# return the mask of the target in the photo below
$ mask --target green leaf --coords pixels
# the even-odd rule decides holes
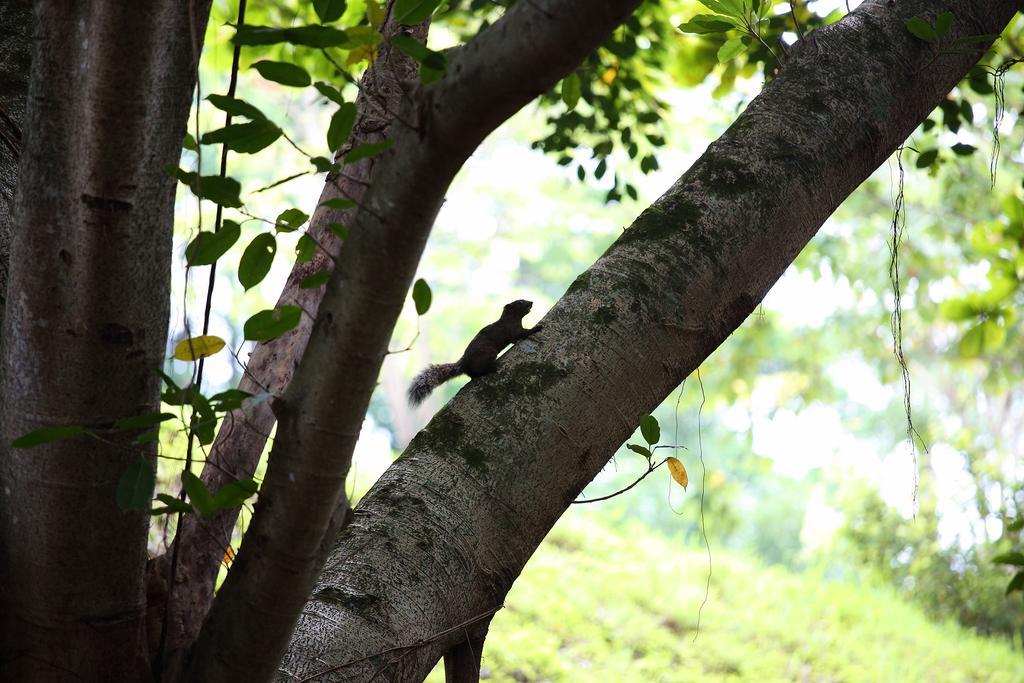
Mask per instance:
[[[345,47],[350,48],[369,47],[374,48],[378,46],[383,39],[380,33],[371,26],[363,25],[359,25],[350,28],[346,30],[348,40]]]
[[[1024,571],[1018,571],[1008,584],[1006,590],[1006,595],[1008,595],[1015,591],[1024,591]]]
[[[699,0],[700,4],[704,5],[708,9],[717,14],[738,18],[742,18],[742,8],[736,3],[729,0]]]
[[[352,103],[342,103],[337,110],[332,116],[327,133],[327,141],[329,150],[334,151],[340,148],[350,135],[356,118],[356,106]]]
[[[69,438],[84,433],[84,428],[77,426],[51,426],[38,429],[23,435],[14,440],[10,445],[14,448],[31,448],[39,445]]]
[[[432,303],[432,293],[430,288],[424,279],[421,278],[416,280],[412,289],[412,296],[415,306],[417,314],[421,316],[427,313]]]
[[[391,44],[396,48],[416,61],[420,63],[433,51],[427,48],[425,44],[409,36],[399,34],[391,38]]]
[[[159,435],[160,431],[159,428],[147,431],[141,433],[132,440],[133,444],[141,445],[154,442],[159,440]]]
[[[211,396],[209,400],[211,407],[218,412],[229,412],[240,408],[244,400],[253,396],[248,392],[237,389],[229,389]]]
[[[303,234],[299,239],[296,245],[296,264],[306,263],[311,260],[315,254],[316,248],[316,243],[309,235]]]
[[[258,492],[258,486],[253,479],[246,479],[228,483],[221,488],[212,496],[212,510],[216,511],[238,507],[246,500]]]
[[[717,53],[717,58],[720,63],[726,62],[731,60],[743,52],[747,49],[747,45],[743,43],[742,38],[737,36],[729,39],[722,44]]]
[[[1024,528],[1024,518],[1019,518],[1015,520],[1010,522],[1006,526],[1006,530],[1011,532],[1015,532],[1019,531]]]
[[[190,428],[195,434],[199,441],[203,445],[208,445],[213,442],[216,433],[217,417],[212,407],[207,398],[198,392],[193,398],[192,404],[194,409],[190,421]]]
[[[326,173],[336,172],[336,171],[340,170],[341,166],[333,162],[330,159],[320,156],[310,158],[310,162],[316,167],[317,172]]]
[[[1024,552],[1016,551],[1011,551],[995,555],[991,561],[995,564],[1005,564],[1017,566],[1024,566]]]
[[[233,178],[216,176],[202,176],[191,188],[196,195],[200,197],[229,208],[235,208],[243,206],[239,196],[241,188],[240,183]]]
[[[916,168],[926,168],[931,166],[936,161],[938,154],[938,149],[929,149],[919,154],[915,164]]]
[[[681,32],[701,35],[722,33],[739,27],[735,21],[726,20],[724,17],[714,15],[697,15],[689,21],[679,25],[678,27]]]
[[[123,511],[138,509],[145,510],[149,507],[155,486],[155,475],[153,466],[145,457],[141,457],[132,463],[119,479],[115,497],[118,508]]]
[[[168,494],[157,494],[156,499],[165,504],[165,507],[159,508],[154,508],[149,511],[151,515],[174,513],[189,513],[193,512],[192,507],[185,502],[175,497]]]
[[[952,299],[944,301],[940,304],[939,309],[940,314],[944,318],[951,321],[960,321],[974,318],[981,314],[983,311],[971,301],[964,299]]]
[[[581,82],[577,73],[573,72],[563,79],[561,85],[561,98],[570,111],[575,108],[581,96]]]
[[[994,90],[988,79],[988,74],[983,70],[979,68],[975,68],[969,72],[968,79],[968,83],[973,91],[981,95],[988,95],[993,94]]]
[[[302,211],[296,208],[289,208],[279,214],[276,220],[276,229],[281,232],[291,232],[301,227],[310,217]]]
[[[440,4],[442,0],[396,0],[393,11],[396,19],[399,23],[410,25],[418,24],[426,20]]]
[[[225,219],[220,230],[216,232],[208,231],[201,231],[189,244],[185,250],[186,263],[190,266],[210,265],[216,261],[233,246],[240,236],[240,226],[236,221]]]
[[[952,25],[954,19],[954,15],[948,11],[941,14],[936,18],[934,27],[936,36],[940,38],[944,37],[949,31]]]
[[[355,207],[355,202],[351,200],[342,198],[333,198],[320,203],[319,206],[326,207],[339,210],[343,210]]]
[[[283,85],[295,87],[305,87],[311,84],[311,78],[305,69],[297,65],[285,62],[280,62],[268,60],[262,60],[251,65],[263,78]]]
[[[322,23],[330,23],[336,21],[341,18],[346,8],[346,0],[313,0],[314,10]]]
[[[193,384],[188,386],[184,388],[174,386],[169,386],[166,390],[161,393],[161,398],[162,402],[172,406],[191,405],[195,391]]]
[[[958,346],[958,351],[961,356],[967,358],[977,358],[1002,347],[1006,339],[1006,329],[992,320],[985,320],[965,333]]]
[[[957,143],[951,148],[954,153],[960,156],[966,156],[974,154],[976,152],[977,148],[971,145],[963,143]]]
[[[189,500],[194,508],[203,516],[207,516],[215,511],[213,498],[208,489],[198,476],[189,471],[183,471],[181,477],[182,483]]]
[[[428,84],[441,78],[447,72],[447,57],[442,53],[429,49],[422,43],[408,36],[398,35],[391,39],[392,45],[415,60],[421,65],[420,72],[421,83]]]
[[[123,419],[115,423],[115,428],[124,430],[135,429],[153,426],[175,418],[174,414],[166,412],[155,412]]]
[[[348,228],[344,225],[340,223],[333,222],[328,224],[328,229],[337,237],[341,240],[347,239],[348,233]]]
[[[304,278],[299,285],[301,289],[315,289],[324,285],[329,281],[332,271],[330,270],[324,270]]]
[[[219,176],[205,176],[199,177],[196,173],[187,171],[173,166],[169,166],[164,169],[170,175],[189,187],[196,196],[207,199],[223,206],[231,208],[240,207],[242,203],[239,197],[241,187],[238,181],[229,177],[223,178]]]
[[[380,143],[367,143],[359,145],[354,148],[345,155],[344,160],[345,164],[353,163],[376,155],[390,148],[395,143],[391,140],[386,140]]]
[[[238,268],[238,278],[243,287],[248,290],[262,281],[271,268],[277,248],[276,239],[272,233],[262,233],[252,240],[243,253]]]
[[[906,27],[909,32],[921,40],[930,43],[935,41],[935,32],[930,24],[920,17],[912,17],[905,22]]]
[[[191,133],[186,132],[183,141],[182,145],[184,149],[191,151],[198,151],[198,146],[194,138]]]
[[[285,28],[251,25],[247,24],[236,28],[236,33],[233,39],[233,43],[241,45],[268,45],[280,43],[287,43],[317,48],[336,47],[344,47],[350,42],[345,31],[330,27],[318,25],[313,25]]]
[[[287,29],[275,27],[245,24],[240,26],[235,26],[236,32],[232,39],[233,42],[238,45],[269,45],[284,42],[289,42],[287,36]]]
[[[261,311],[248,319],[243,325],[243,332],[245,340],[266,341],[275,338],[289,331],[298,325],[301,317],[301,310],[298,306],[290,305],[282,305],[275,309]]]
[[[340,91],[332,85],[322,81],[318,81],[313,85],[322,95],[339,105],[346,103]]]
[[[660,439],[660,426],[656,418],[652,415],[645,415],[640,420],[640,429],[642,435],[649,445],[657,444]]]
[[[233,116],[238,116],[248,118],[254,121],[266,120],[268,118],[256,107],[243,100],[225,95],[211,94],[206,99],[217,108]]]
[[[651,458],[652,454],[650,450],[646,447],[635,444],[627,444],[626,447],[630,450],[639,454],[647,458]]]
[[[261,151],[277,140],[282,134],[281,129],[271,122],[263,120],[231,125],[203,134],[201,140],[202,144],[216,144],[221,143],[230,150],[240,153],[252,154]]]

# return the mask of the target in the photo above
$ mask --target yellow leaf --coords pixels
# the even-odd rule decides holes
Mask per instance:
[[[605,70],[601,77],[602,82],[609,86],[616,80],[617,76],[618,69],[619,67],[617,62],[614,65]]]
[[[674,480],[685,489],[688,487],[688,476],[685,468],[681,461],[674,457],[669,457],[667,460],[667,465],[671,475]]]
[[[229,545],[225,548],[225,553],[222,561],[225,565],[229,565],[234,560],[235,554],[232,547]]]
[[[375,61],[375,47],[371,45],[361,45],[349,51],[346,61],[346,65],[353,65],[365,60],[369,60],[371,64]]]
[[[381,4],[374,0],[366,0],[366,11],[369,24],[375,29],[380,27],[385,22],[385,11]]]
[[[184,361],[192,361],[210,356],[218,352],[225,346],[226,342],[219,337],[211,335],[205,335],[182,340],[176,346],[173,353],[173,358]]]

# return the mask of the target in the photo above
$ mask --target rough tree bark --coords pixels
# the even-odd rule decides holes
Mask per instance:
[[[144,512],[121,512],[114,503],[118,479],[143,451],[130,442],[138,434],[112,431],[114,421],[159,409],[159,368],[165,353],[169,298],[174,181],[161,169],[178,161],[209,2],[154,1],[36,2],[30,86],[15,207],[9,290],[3,330],[0,457],[0,678],[7,680],[142,680],[148,676],[144,626],[145,600],[143,577],[149,516]],[[9,448],[10,440],[40,427],[77,424],[103,438],[81,436],[24,450]],[[147,464],[154,465],[155,450],[146,448]]]
[[[916,15],[930,20],[947,9],[957,18],[948,40],[967,35],[998,34],[1021,5],[1015,0],[869,0],[839,23],[813,32],[794,48],[783,69],[718,141],[580,277],[544,319],[544,330],[508,353],[498,373],[469,383],[415,439],[354,511],[354,518],[339,537],[293,637],[278,680],[421,680],[444,652],[467,636],[457,625],[485,618],[501,605],[509,588],[552,525],[638,424],[639,417],[655,407],[746,318],[832,211],[898,146],[973,65],[980,54],[941,54],[906,31],[905,20]]]
[[[213,602],[215,581],[239,513],[239,507],[219,512],[209,519],[187,514],[174,542],[180,545],[174,592],[169,604],[171,611],[167,644],[169,661],[177,661],[194,642]],[[357,103],[358,117],[349,140],[334,154],[336,162],[357,145],[383,142],[390,135],[394,113],[401,104],[402,84],[416,79],[418,65],[409,56],[384,44],[360,81]],[[200,477],[212,492],[233,481],[252,477],[276,420],[267,401],[250,401],[226,418]],[[289,385],[312,331],[313,320],[305,315],[297,328],[278,338],[255,345],[238,389],[254,394],[267,392],[280,397]],[[306,277],[331,266],[342,246],[328,226],[333,223],[349,225],[354,217],[354,209],[336,209],[318,205],[311,218],[310,234],[329,254],[319,250],[311,261],[295,265],[278,300],[278,305],[293,304],[315,317],[324,294],[324,288],[304,289],[299,286]],[[372,157],[345,167],[343,173],[329,176],[318,203],[341,197],[361,203],[377,158]],[[165,596],[170,566],[170,552],[151,560],[149,571],[150,592]],[[399,33],[425,41],[429,21],[415,28],[395,23],[388,6],[388,19],[380,29],[386,41]],[[150,620],[157,630],[162,624],[162,600],[156,598]]]
[[[429,231],[451,179],[466,158],[495,127],[574,68],[639,4],[639,0],[540,0],[514,5],[502,19],[450,56],[447,77],[425,89],[409,84],[393,137],[394,148],[379,160],[363,205],[359,208],[327,289],[306,352],[285,395],[273,404],[279,428],[247,537],[201,631],[186,676],[193,681],[246,677],[271,677],[340,522],[349,510],[343,487],[353,449],[396,320],[404,302]]]
[[[21,142],[21,126],[24,116],[28,87],[31,47],[31,3],[26,0],[0,0],[0,329],[2,329],[4,304],[6,299],[11,232],[11,217]]]

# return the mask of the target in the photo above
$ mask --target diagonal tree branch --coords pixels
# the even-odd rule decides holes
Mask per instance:
[[[930,19],[947,10],[957,18],[950,37],[999,33],[1020,6],[1016,0],[903,0],[869,0],[839,23],[807,35],[782,70],[720,139],[579,278],[544,319],[544,331],[508,354],[499,373],[472,381],[440,412],[363,499],[335,545],[282,664],[281,680],[420,680],[460,636],[433,641],[414,651],[396,650],[499,604],[546,533],[639,422],[741,324],[834,209],[888,156],[959,81],[981,54],[945,54],[933,60],[933,47],[911,36],[904,24],[912,15]]]
[[[517,4],[500,20],[452,55],[446,78],[427,88],[412,87],[400,114],[402,120],[416,122],[418,128],[395,127],[394,149],[379,160],[363,208],[359,209],[327,290],[306,352],[283,399],[274,404],[279,426],[259,501],[244,544],[199,636],[188,676],[194,680],[216,680],[246,676],[263,679],[274,673],[273,659],[282,652],[335,531],[349,510],[343,487],[353,449],[395,323],[407,293],[432,224],[452,177],[483,138],[508,116],[553,85],[580,62],[639,4],[639,0],[537,0]],[[237,624],[260,625],[239,636]]]

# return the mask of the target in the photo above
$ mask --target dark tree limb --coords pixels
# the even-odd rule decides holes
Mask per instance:
[[[840,22],[807,35],[782,70],[720,139],[581,276],[544,319],[544,330],[506,355],[500,372],[471,382],[433,420],[363,499],[336,544],[300,620],[281,670],[308,680],[421,680],[461,635],[430,642],[395,659],[387,649],[419,642],[419,634],[439,632],[501,601],[546,533],[639,422],[743,322],[833,210],[892,153],[974,64],[981,53],[934,56],[934,47],[913,37],[904,26],[912,15],[930,19],[947,10],[957,18],[948,38],[1000,32],[1020,6],[1011,0],[869,0]]]

